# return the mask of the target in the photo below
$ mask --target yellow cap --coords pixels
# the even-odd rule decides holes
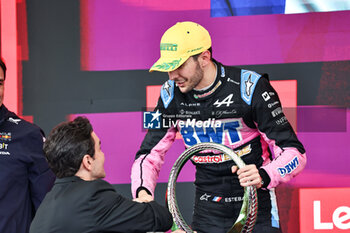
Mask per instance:
[[[164,33],[161,40],[160,47],[161,56],[155,64],[150,68],[149,72],[156,71],[167,72],[172,71],[176,69],[184,63],[189,57],[200,53],[210,48],[211,46],[211,40],[210,36],[208,32],[205,28],[198,24],[193,22],[178,22]]]

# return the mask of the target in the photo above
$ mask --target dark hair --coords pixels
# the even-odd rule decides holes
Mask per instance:
[[[73,121],[61,123],[52,130],[44,144],[44,152],[48,161],[50,167],[58,178],[68,177],[76,174],[80,167],[83,157],[87,154],[93,157],[95,153],[95,149],[94,148],[95,144],[91,134],[93,131],[92,127],[88,119],[83,117],[76,117]]]
[[[196,54],[192,56],[195,61],[197,61],[199,56],[202,52],[198,54]],[[210,60],[212,60],[212,47],[208,48],[210,49],[206,49],[210,52]]]
[[[3,71],[4,75],[4,81],[6,77],[6,71],[7,69],[5,64],[2,58],[0,58],[0,66]]]

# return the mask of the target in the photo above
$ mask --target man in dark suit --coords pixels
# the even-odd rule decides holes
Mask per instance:
[[[93,130],[87,118],[78,117],[74,121],[62,123],[52,130],[44,145],[44,151],[50,166],[57,178],[53,188],[45,197],[37,212],[30,228],[30,233],[47,233],[62,232],[66,233],[103,232],[134,232],[167,231],[172,226],[172,217],[166,208],[159,205],[155,202],[141,203],[126,199],[116,192],[112,186],[107,182],[100,179],[105,177],[104,162],[104,154],[100,149],[101,142]]]
[[[6,73],[7,67],[0,57],[0,233],[28,233],[31,222],[38,207],[48,191],[52,188],[55,178],[54,174],[50,169],[43,153],[43,133],[39,127],[20,118],[3,104]]]

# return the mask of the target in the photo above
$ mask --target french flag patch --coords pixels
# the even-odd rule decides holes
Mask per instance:
[[[215,196],[212,200],[212,201],[217,202],[218,202],[223,198],[221,197]]]

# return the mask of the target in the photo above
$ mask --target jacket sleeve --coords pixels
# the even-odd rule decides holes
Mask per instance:
[[[90,203],[90,207],[94,214],[94,219],[96,222],[96,230],[100,232],[156,232],[160,231],[164,232],[170,229],[172,225],[172,217],[167,208],[160,205],[154,201],[147,203],[138,203],[125,198],[116,192],[111,185],[104,181],[98,180],[98,187],[94,190],[97,190]]]
[[[139,190],[144,189],[152,195],[154,195],[154,191],[161,167],[164,162],[164,157],[166,153],[174,142],[176,135],[177,129],[173,127],[167,128],[160,127],[162,129],[149,129],[143,141],[139,151],[137,153],[132,167],[131,176],[131,184],[132,194],[134,198],[137,197]],[[158,111],[163,114],[169,112],[164,107],[163,102],[161,98],[159,98],[157,106],[154,111]]]
[[[52,187],[55,180],[55,176],[49,167],[46,159],[43,152],[43,141],[44,139],[41,133],[39,128],[35,128],[29,133],[26,143],[25,141],[26,152],[29,157],[29,166],[28,171],[29,187],[32,201],[36,210],[44,198],[47,192],[51,190]]]
[[[282,111],[282,107],[277,93],[270,84],[268,77],[262,76],[258,82],[255,89],[252,103],[253,115],[253,119],[258,129],[264,140],[268,143],[274,154],[274,159],[268,158],[263,158],[264,162],[262,167],[263,171],[259,174],[267,174],[269,179],[264,179],[264,175],[262,177],[265,183],[264,187],[267,187],[268,189],[276,187],[278,184],[287,182],[302,171],[306,164],[306,156],[304,147],[298,139],[293,129]],[[266,184],[266,180],[270,180],[271,181]]]

